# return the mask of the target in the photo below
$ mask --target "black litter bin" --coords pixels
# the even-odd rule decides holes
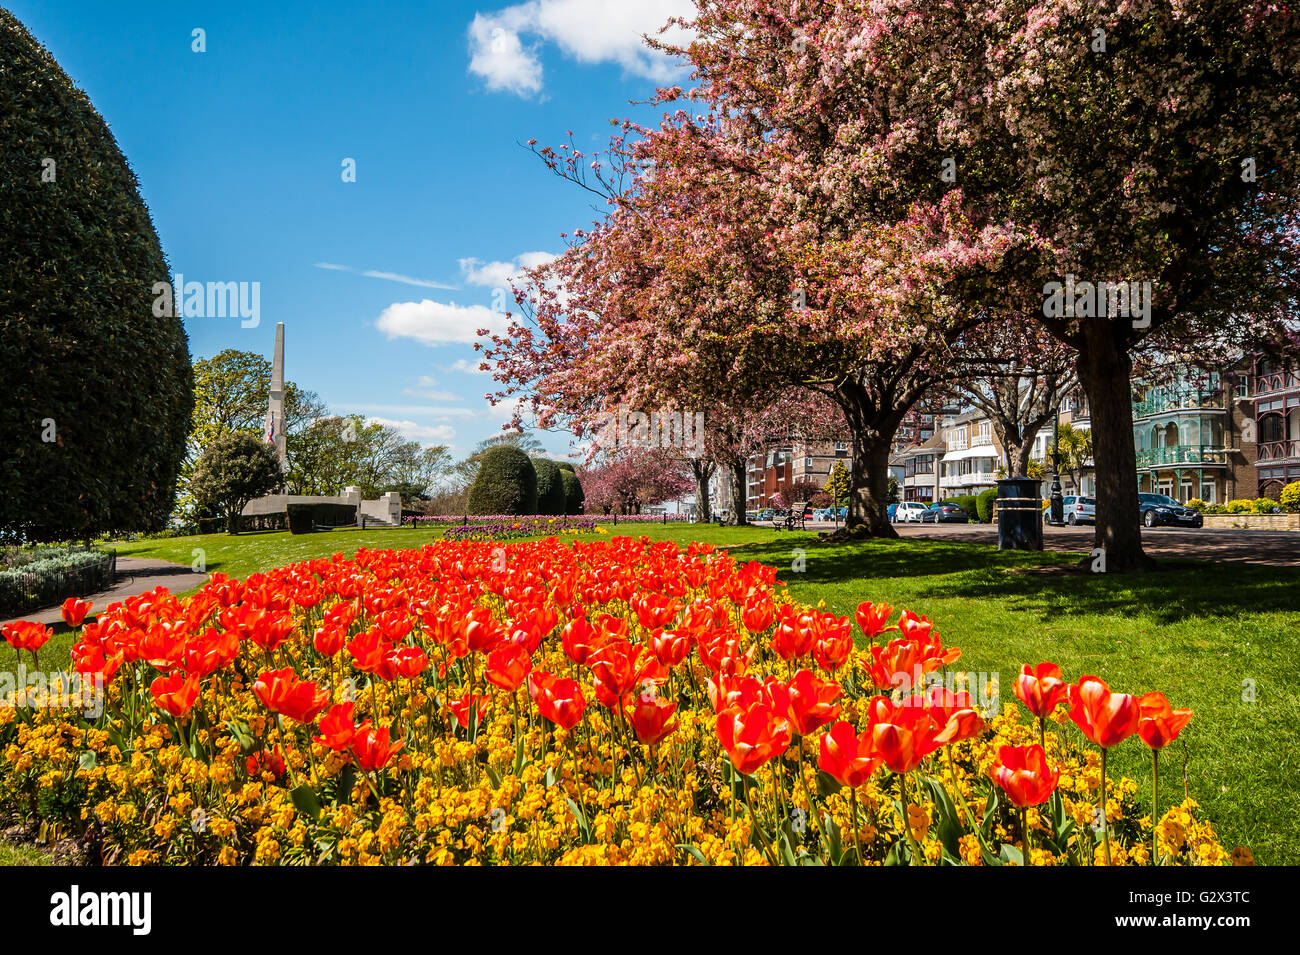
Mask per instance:
[[[1039,481],[1025,477],[998,480],[998,550],[1043,550],[1042,509]]]

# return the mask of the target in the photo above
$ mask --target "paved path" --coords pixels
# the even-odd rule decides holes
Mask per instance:
[[[1164,527],[1142,530],[1143,548],[1152,557],[1196,560],[1214,562],[1226,560],[1267,566],[1300,567],[1300,533],[1292,531],[1276,531],[1233,529],[1194,529]],[[981,543],[996,545],[997,531],[994,525],[927,524],[901,523],[894,525],[901,536]],[[1044,549],[1084,553],[1091,552],[1095,529],[1091,526],[1066,527],[1044,526]]]
[[[209,576],[193,572],[189,566],[156,559],[118,556],[116,564],[117,578],[114,588],[83,597],[93,602],[92,617],[110,604],[164,585],[173,593],[182,593],[203,584]],[[57,606],[11,619],[29,620],[62,627],[61,608]],[[12,622],[4,619],[0,624]]]

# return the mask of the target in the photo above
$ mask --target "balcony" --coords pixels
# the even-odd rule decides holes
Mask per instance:
[[[1148,396],[1145,400],[1133,402],[1133,415],[1135,420],[1148,416],[1181,411],[1226,411],[1223,393],[1201,393],[1185,391],[1170,393],[1162,393]]]
[[[1254,385],[1255,389],[1253,396],[1296,390],[1300,390],[1300,372],[1277,371],[1255,377]]]
[[[1178,445],[1172,446],[1137,450],[1137,468],[1152,468],[1169,466],[1192,465],[1202,466],[1211,465],[1223,466],[1227,464],[1227,449],[1198,445]]]
[[[996,473],[991,471],[983,471],[979,472],[970,472],[965,474],[944,476],[940,479],[940,486],[945,489],[954,488],[970,487],[978,485],[995,486],[998,479]]]
[[[1257,447],[1257,463],[1262,463],[1270,461],[1282,461],[1300,459],[1300,438],[1258,442]]]

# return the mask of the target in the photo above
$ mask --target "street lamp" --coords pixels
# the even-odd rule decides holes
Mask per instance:
[[[1055,411],[1055,418],[1052,453],[1053,478],[1050,488],[1050,524],[1059,525],[1064,522],[1063,501],[1062,489],[1059,478],[1060,465],[1059,458],[1059,416],[1060,410],[1058,401]]]

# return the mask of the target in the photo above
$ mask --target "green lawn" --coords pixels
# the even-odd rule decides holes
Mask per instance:
[[[1093,672],[1125,692],[1164,691],[1175,706],[1195,709],[1195,719],[1162,761],[1163,791],[1174,797],[1186,740],[1188,790],[1215,825],[1225,846],[1249,845],[1261,863],[1300,864],[1300,795],[1292,775],[1298,769],[1294,743],[1300,696],[1290,681],[1300,649],[1300,571],[1232,564],[1165,563],[1159,571],[1133,578],[1054,572],[1077,558],[1053,553],[1001,553],[986,545],[917,540],[825,544],[812,534],[777,533],[771,529],[636,525],[616,531],[682,541],[697,539],[738,548],[737,557],[773,564],[796,598],[849,615],[862,599],[887,602],[930,616],[948,642],[964,649],[960,669],[1000,674],[1003,699],[1012,699],[1012,683],[1021,663],[1052,659],[1072,679]],[[119,553],[191,562],[194,547],[205,549],[208,569],[239,576],[293,561],[366,547],[413,547],[433,539],[431,530],[383,530],[296,536],[283,533],[199,537],[118,544]],[[1134,738],[1117,749],[1112,763],[1118,771],[1146,779],[1150,764],[1147,749]],[[45,652],[66,652],[68,637],[53,640]],[[1243,702],[1245,681],[1253,681],[1256,702]],[[7,646],[0,653],[0,666],[13,664]]]

